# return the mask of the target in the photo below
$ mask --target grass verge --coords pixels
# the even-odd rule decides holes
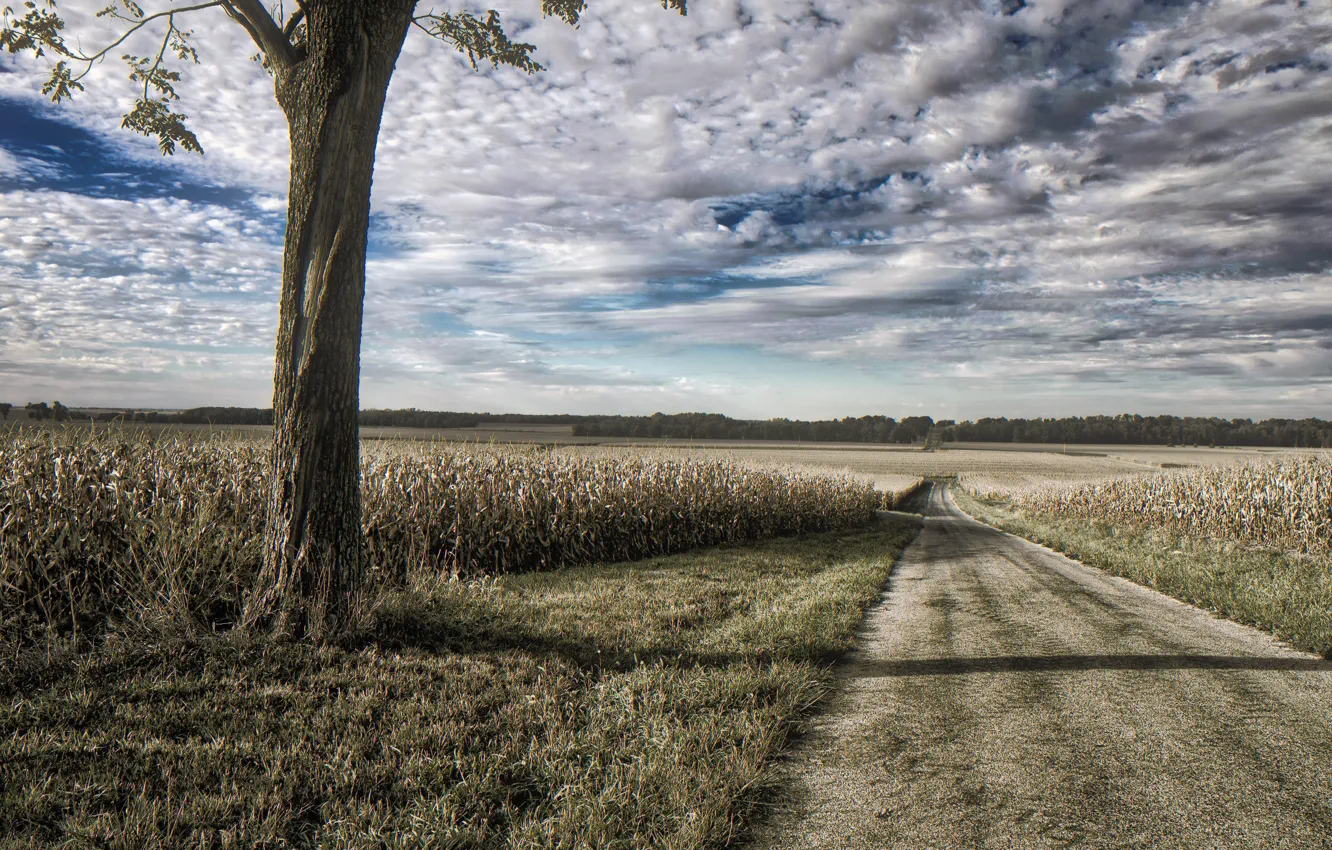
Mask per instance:
[[[1273,634],[1294,647],[1332,658],[1332,558],[1248,547],[1234,541],[1195,538],[1159,530],[1126,529],[1098,521],[1034,519],[1000,501],[980,500],[954,487],[952,493],[959,507],[974,517],[1003,530],[1047,546],[1083,562],[1235,621]]]
[[[638,562],[443,584],[432,592],[389,596],[358,638],[341,647],[317,648],[228,637],[113,643],[71,663],[26,660],[0,675],[0,847],[675,848],[721,847],[733,840],[762,798],[767,766],[799,719],[831,686],[827,660],[850,647],[854,630],[920,523],[906,516],[883,516],[866,528],[708,550]]]

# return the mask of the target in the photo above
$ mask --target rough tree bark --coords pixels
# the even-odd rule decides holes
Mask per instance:
[[[243,627],[318,640],[335,635],[358,615],[364,574],[358,427],[359,381],[367,232],[375,148],[388,85],[410,23],[415,0],[324,0],[309,5],[304,56],[291,67],[276,71],[276,97],[289,123],[291,157],[289,200],[275,369],[274,441],[263,566],[244,605]]]

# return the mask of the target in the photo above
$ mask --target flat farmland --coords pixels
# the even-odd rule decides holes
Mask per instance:
[[[1297,449],[1093,445],[1067,446],[1048,444],[957,443],[929,453],[913,445],[805,442],[645,439],[565,436],[570,430],[563,426],[523,426],[527,429],[399,429],[361,428],[364,440],[429,440],[547,445],[572,454],[661,456],[679,459],[721,457],[763,467],[849,475],[875,481],[878,489],[888,489],[888,483],[923,477],[949,478],[967,474],[1036,481],[1079,482],[1174,468],[1228,465],[1256,460],[1309,455],[1328,455],[1327,450]]]
[[[1214,447],[1147,445],[1029,443],[1000,443],[959,442],[947,444],[947,449],[998,451],[1017,453],[1052,453],[1074,455],[1100,455],[1121,461],[1158,467],[1211,465],[1295,454],[1317,453],[1326,450],[1259,447]]]
[[[1198,738],[1197,724],[1250,713],[1205,699],[1232,675],[1326,676],[1318,659],[1259,656],[1262,645],[1224,640],[1129,598],[1109,616],[1082,597],[1106,591],[1098,574],[1046,557],[965,519],[951,501],[986,521],[1326,655],[1332,619],[1326,557],[1316,552],[1252,551],[1244,540],[1192,540],[1185,531],[1043,517],[1013,495],[985,499],[962,492],[976,477],[1075,494],[1089,487],[1159,488],[1183,477],[1231,474],[1265,452],[1131,447],[1139,457],[1005,445],[924,451],[906,446],[750,442],[570,441],[556,427],[490,431],[494,446],[476,430],[364,429],[365,532],[375,569],[366,586],[369,613],[335,645],[311,646],[232,628],[256,570],[269,428],[49,426],[13,429],[1,443],[5,529],[0,562],[0,846],[382,846],[385,833],[407,846],[735,846],[765,816],[783,784],[831,788],[830,804],[865,829],[896,831],[862,846],[928,846],[934,825],[1004,823],[1018,846],[1037,846],[1048,818],[1190,847],[1186,826],[1216,820],[1207,800],[1235,810],[1251,847],[1283,834],[1312,847],[1327,836],[1297,819],[1324,811],[1282,792],[1253,797],[1242,747],[1204,752],[1189,765],[1224,765],[1227,787],[1170,806],[1134,803],[1158,785],[1155,740],[1176,748]],[[821,750],[869,741],[855,728],[885,730],[853,773],[916,794],[889,798],[815,769],[790,777],[773,769],[831,688],[844,693],[827,716],[851,718]],[[895,573],[905,580],[876,611],[901,613],[842,674],[827,665],[860,643],[862,615]],[[1048,685],[1133,677],[1121,701],[1151,707],[1136,718]],[[1094,788],[1093,802],[1065,780],[1069,763],[1091,771],[1116,740],[1127,780]],[[929,519],[882,511],[883,495],[929,476],[960,481],[930,490]],[[1311,725],[1325,703],[1278,687],[1253,698]],[[980,775],[1016,816],[996,822],[990,800],[953,781],[954,769]],[[785,836],[822,835],[835,847],[857,846],[832,826],[790,827]],[[1326,799],[1323,764],[1310,764],[1299,778],[1317,802]],[[1318,729],[1278,755],[1327,750]],[[1300,471],[1271,481],[1290,497],[1305,493]],[[1256,730],[1243,745],[1276,741],[1276,727]],[[1170,775],[1182,788],[1199,774],[1188,765]],[[999,779],[1021,770],[1023,782],[1007,790]],[[1156,644],[1134,643],[1163,621]],[[986,739],[997,715],[1010,725]]]
[[[720,445],[660,446],[619,446],[569,447],[562,450],[581,453],[645,453],[668,456],[695,457],[718,456],[761,467],[846,475],[870,481],[880,490],[896,489],[905,481],[918,478],[950,478],[968,474],[1010,479],[1081,482],[1148,472],[1146,465],[1102,455],[1044,452],[946,448],[932,453],[909,447],[882,448],[877,446],[850,444],[793,444],[779,445],[751,442]],[[1230,461],[1230,457],[1217,456],[1218,464]]]
[[[1122,445],[1075,445],[1028,443],[950,443],[938,451],[926,452],[914,445],[803,442],[575,437],[568,425],[508,424],[496,426],[442,429],[362,426],[361,435],[369,446],[408,446],[414,443],[449,443],[547,446],[574,454],[615,455],[649,455],[684,459],[692,457],[723,457],[760,467],[848,475],[871,482],[878,490],[892,491],[919,477],[982,476],[1010,487],[1032,486],[1042,482],[1085,482],[1163,469],[1220,465],[1328,452],[1324,450],[1240,447],[1223,448]],[[94,430],[122,429],[130,433],[197,435],[202,432],[267,441],[272,429],[268,426],[242,425],[136,424],[126,426],[98,423]],[[9,430],[87,428],[85,423],[61,424],[28,420],[25,410],[10,412]]]
[[[1165,462],[1166,469],[1139,466],[1140,471],[1083,480],[1061,480],[1035,472],[966,472],[952,488],[960,507],[973,517],[1066,554],[1086,563],[1242,623],[1260,628],[1302,649],[1332,656],[1332,460],[1324,450],[1265,452],[1248,457],[1218,449],[1211,462],[1193,465]]]
[[[364,426],[360,430],[363,439],[370,440],[522,444],[591,444],[606,442],[608,438],[573,437],[571,425],[531,425],[515,424],[492,427],[466,428],[411,428],[380,426]],[[112,428],[151,434],[194,433],[202,432],[247,435],[268,438],[272,431],[269,425],[222,424],[132,423],[99,423],[90,426],[98,430]],[[0,424],[14,430],[42,429],[49,430],[90,427],[87,420],[72,420],[68,423],[30,419],[25,410],[13,410],[6,421]],[[112,411],[92,410],[98,414]]]

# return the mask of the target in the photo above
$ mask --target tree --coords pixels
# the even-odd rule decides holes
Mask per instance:
[[[84,52],[67,44],[54,0],[26,0],[23,12],[4,9],[0,48],[56,59],[42,91],[57,103],[79,91],[89,70],[134,34],[152,25],[166,28],[154,55],[123,54],[139,96],[121,126],[156,139],[164,156],[179,147],[202,154],[202,146],[173,105],[181,72],[171,66],[199,62],[189,33],[179,21],[208,9],[221,10],[249,34],[274,82],[275,96],[289,123],[290,176],[274,380],[274,440],[262,570],[244,605],[243,625],[317,640],[333,635],[357,615],[363,575],[358,424],[360,349],[370,192],[377,137],[390,77],[408,30],[413,26],[465,54],[474,68],[485,61],[533,73],[543,69],[531,56],[536,46],[509,39],[495,10],[478,17],[467,11],[416,14],[416,0],[297,0],[289,16],[279,1],[271,13],[260,0],[205,0],[148,13],[134,0],[115,0],[98,14],[124,22],[124,34],[99,51]],[[542,13],[576,26],[585,8],[585,0],[543,0]],[[663,7],[685,13],[687,0],[661,0]]]
[[[0,420],[7,421],[8,414],[13,407],[12,403],[0,403]]]

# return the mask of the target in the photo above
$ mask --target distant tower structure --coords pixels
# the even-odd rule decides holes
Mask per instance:
[[[942,447],[944,439],[945,427],[938,425],[932,425],[929,431],[923,449],[925,451],[934,451]]]

